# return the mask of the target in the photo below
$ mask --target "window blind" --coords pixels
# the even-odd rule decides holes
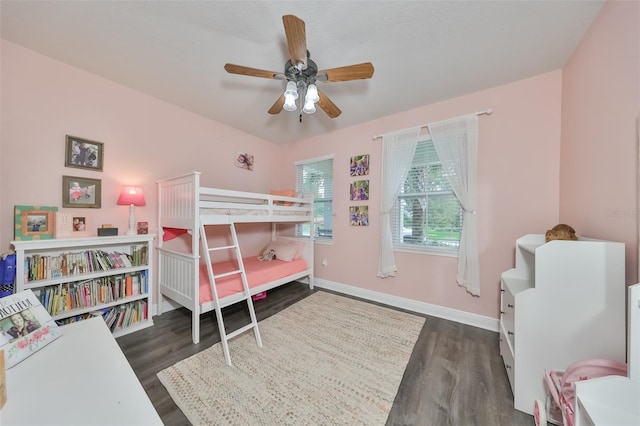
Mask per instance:
[[[433,144],[430,140],[423,140],[417,144],[410,170],[396,202],[392,225],[394,240],[394,245],[405,245],[431,247],[439,247],[450,250],[458,248],[462,221],[461,209],[460,204],[452,190]]]
[[[332,211],[333,189],[333,157],[324,157],[316,159],[298,162],[296,164],[296,192],[311,193],[314,197],[314,227],[315,233],[314,237],[320,239],[332,239],[332,222],[333,216]],[[298,234],[308,236],[310,232],[310,225],[298,225],[297,230]]]

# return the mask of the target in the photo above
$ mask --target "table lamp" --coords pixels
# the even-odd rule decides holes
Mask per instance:
[[[145,206],[145,200],[142,188],[133,186],[124,186],[121,192],[117,201],[118,205],[130,205],[129,229],[126,235],[136,235],[135,224],[135,206]]]

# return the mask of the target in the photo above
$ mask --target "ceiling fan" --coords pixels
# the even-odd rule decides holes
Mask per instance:
[[[341,114],[341,110],[321,91],[316,87],[316,82],[337,82],[371,78],[374,72],[374,66],[369,62],[329,69],[319,70],[315,62],[311,58],[306,46],[306,39],[305,24],[303,20],[293,15],[283,15],[283,21],[290,59],[285,63],[284,72],[269,71],[226,63],[224,67],[228,73],[287,81],[287,86],[285,91],[268,110],[268,114],[277,114],[283,109],[290,111],[297,111],[296,102],[299,98],[304,113],[310,114],[316,111],[315,107],[316,103],[330,118],[336,118]]]

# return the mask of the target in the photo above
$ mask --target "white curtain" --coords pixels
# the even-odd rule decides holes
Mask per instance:
[[[392,212],[393,207],[410,169],[420,132],[420,127],[382,136],[382,162],[383,166],[382,174],[381,209],[381,235],[379,261],[377,276],[383,278],[394,276],[397,271],[393,249],[393,239],[391,226]]]
[[[458,263],[457,282],[473,295],[480,296],[479,260],[477,230],[478,230],[476,213],[477,205],[477,148],[478,118],[476,113],[465,116],[443,121],[428,125],[432,141],[451,186],[463,209],[463,220],[460,241]]]

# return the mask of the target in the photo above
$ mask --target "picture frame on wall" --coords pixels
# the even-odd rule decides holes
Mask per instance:
[[[369,200],[369,179],[365,180],[360,180],[351,182],[350,187],[350,201],[364,201]]]
[[[369,154],[353,156],[350,159],[350,176],[361,176],[369,174],[369,164],[370,158]]]
[[[51,239],[55,238],[56,224],[56,215],[58,208],[49,206],[28,206],[16,205],[14,209],[14,240],[19,240],[23,241],[30,240],[38,240]]]
[[[66,135],[65,167],[69,167],[99,171],[103,171],[104,143],[80,138],[74,136]]]
[[[62,206],[65,208],[101,208],[101,180],[89,178],[73,176],[62,176]]]
[[[349,220],[351,226],[369,226],[369,215],[368,206],[364,205],[365,206],[349,206]]]

